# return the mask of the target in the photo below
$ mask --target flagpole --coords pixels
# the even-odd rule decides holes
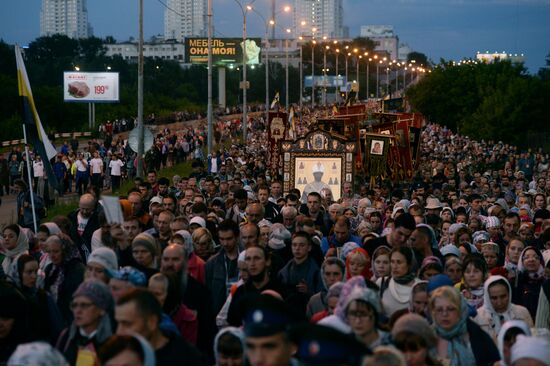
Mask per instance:
[[[36,215],[33,190],[32,184],[32,180],[30,164],[30,160],[28,148],[27,138],[25,124],[24,122],[23,124],[24,139],[25,147],[25,152],[27,164],[27,170],[29,186],[29,190],[31,202],[31,207],[32,211],[33,219],[34,232],[37,233],[38,231]]]

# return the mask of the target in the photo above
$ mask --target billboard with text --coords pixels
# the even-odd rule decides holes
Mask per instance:
[[[242,38],[212,38],[212,61],[214,65],[242,64],[243,50],[243,43]],[[208,38],[185,38],[185,62],[193,64],[206,64],[208,60]],[[246,51],[246,63],[250,65],[260,64],[261,38],[247,38],[244,44]]]
[[[64,102],[119,102],[119,74],[116,72],[64,72],[63,84],[64,86]]]

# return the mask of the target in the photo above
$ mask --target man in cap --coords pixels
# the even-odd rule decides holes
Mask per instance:
[[[295,327],[290,330],[290,337],[292,342],[296,348],[295,356],[298,361],[298,365],[303,366],[313,365],[320,366],[330,366],[334,365],[345,366],[360,365],[365,356],[372,354],[370,350],[354,336],[343,333],[333,328],[325,326],[312,324],[304,324]]]
[[[287,327],[290,321],[289,313],[283,301],[270,295],[256,295],[246,299],[243,321],[245,335],[246,355],[251,366],[291,366],[291,358],[295,351],[295,346],[291,343],[287,333]]]

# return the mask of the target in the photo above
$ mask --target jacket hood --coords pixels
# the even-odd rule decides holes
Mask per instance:
[[[501,359],[501,366],[509,366],[505,363],[503,350],[504,342],[504,338],[509,329],[515,328],[519,328],[523,331],[525,335],[530,336],[532,335],[528,326],[524,321],[518,320],[511,320],[504,323],[499,332],[497,338],[497,344]]]

